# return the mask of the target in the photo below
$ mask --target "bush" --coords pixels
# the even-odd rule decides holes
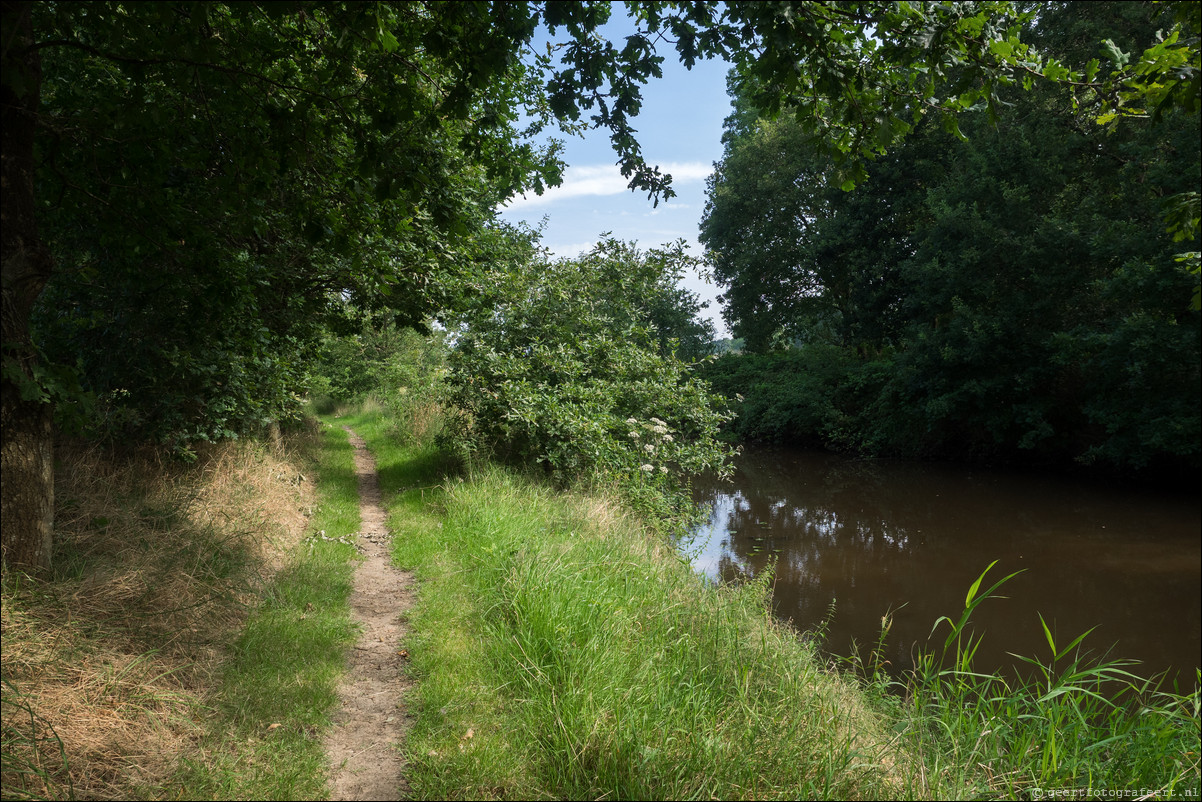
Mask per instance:
[[[445,440],[460,453],[488,456],[513,464],[537,465],[563,485],[579,479],[618,486],[642,511],[680,512],[690,504],[682,492],[688,476],[709,470],[724,471],[731,450],[717,441],[718,426],[729,418],[722,399],[676,354],[677,337],[665,325],[664,309],[675,305],[683,320],[696,310],[696,298],[675,288],[687,259],[679,247],[642,254],[621,243],[605,241],[583,259],[549,263],[534,258],[499,277],[497,295],[470,314],[450,356],[451,399],[459,412]]]
[[[424,439],[433,437],[441,425],[441,407],[444,400],[447,350],[444,332],[437,331],[426,335],[390,324],[379,326],[366,320],[358,333],[345,336],[329,335],[324,342],[321,353],[310,380],[310,402],[317,414],[334,414],[342,404],[360,404],[371,399],[385,407],[401,426]]]

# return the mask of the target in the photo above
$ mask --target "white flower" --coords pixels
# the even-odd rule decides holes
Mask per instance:
[[[666,474],[669,470],[664,466],[659,466],[659,471]]]
[[[663,436],[663,441],[666,442],[673,442],[673,438],[670,434],[666,434],[664,435]]]
[[[636,431],[631,431],[628,436],[632,439],[638,439],[639,435],[640,434]]]
[[[638,421],[632,417],[633,418],[629,418],[625,421],[628,425],[633,426],[637,425]]]
[[[650,420],[653,423],[658,426],[666,426],[665,422],[655,417],[650,418]]]
[[[655,453],[655,449],[654,445],[650,444],[646,444],[643,448],[645,452],[653,454]]]
[[[647,472],[652,472],[655,467],[649,464],[644,464],[640,466],[640,470]]]

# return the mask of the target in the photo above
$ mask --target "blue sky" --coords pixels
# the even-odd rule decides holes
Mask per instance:
[[[721,137],[723,121],[731,109],[724,85],[728,64],[718,61],[700,61],[689,71],[677,59],[673,46],[661,42],[658,53],[664,56],[663,78],[644,86],[642,111],[632,122],[647,162],[672,175],[676,196],[655,206],[645,193],[634,193],[625,187],[606,131],[590,131],[582,138],[565,137],[564,158],[567,166],[562,186],[538,195],[514,198],[500,213],[509,222],[525,221],[532,227],[543,226],[543,244],[555,257],[572,257],[591,248],[605,231],[645,249],[684,238],[696,257],[704,253],[697,241],[698,228],[704,208],[706,180],[722,155]],[[728,336],[715,298],[721,291],[695,275],[684,286],[711,304],[704,313],[713,319],[720,336]],[[607,25],[601,32],[619,45],[633,27],[623,18]]]

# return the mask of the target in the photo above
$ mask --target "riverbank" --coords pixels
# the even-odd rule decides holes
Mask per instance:
[[[1174,694],[1112,666],[1077,661],[1074,642],[1049,641],[1056,665],[1032,668],[1037,680],[1024,686],[973,670],[977,642],[969,622],[995,577],[972,585],[964,618],[943,623],[947,654],[900,687],[872,659],[834,672],[805,639],[768,615],[771,579],[718,588],[704,584],[673,549],[604,497],[551,491],[494,467],[448,479],[438,450],[404,443],[390,423],[376,414],[347,419],[377,452],[398,562],[418,574],[421,591],[413,622],[420,639],[410,651],[419,687],[411,711],[418,717],[406,748],[411,787],[418,798],[1035,798],[1071,792],[1087,799],[1135,792],[1145,798],[1194,798],[1199,788],[1197,690]]]
[[[401,444],[382,417],[364,416],[341,419],[363,436],[376,454],[399,566],[416,572],[420,594],[411,622],[418,637],[408,651],[419,684],[411,708],[417,717],[407,743],[408,781],[417,798],[863,798],[924,795],[906,784],[915,774],[904,770],[885,721],[865,705],[853,683],[823,667],[814,650],[768,614],[766,582],[715,589],[704,585],[668,544],[650,535],[612,501],[596,496],[556,493],[492,468],[447,482],[437,450]]]
[[[1028,798],[1087,787],[1099,798],[1109,792],[1144,788],[1146,798],[1196,798],[1198,786],[1198,697],[1132,684],[1114,701],[1103,697],[1097,670],[1073,664],[1072,644],[1055,644],[1065,659],[1045,683],[1019,689],[973,673],[966,662],[899,690],[871,660],[851,672],[831,668],[808,641],[769,615],[770,579],[717,588],[705,584],[670,546],[604,495],[558,492],[491,466],[463,475],[433,445],[404,435],[379,411],[342,417],[299,440],[282,456],[252,442],[215,447],[193,468],[144,462],[123,469],[86,461],[62,475],[94,490],[107,507],[75,490],[61,495],[64,548],[56,575],[33,582],[9,573],[4,582],[4,798],[324,798],[329,760],[322,747],[354,634],[347,605],[360,501],[345,425],[353,427],[374,453],[397,566],[415,571],[419,588],[403,659],[416,687],[404,701],[414,723],[401,749],[412,798]],[[963,630],[949,645],[972,650]]]

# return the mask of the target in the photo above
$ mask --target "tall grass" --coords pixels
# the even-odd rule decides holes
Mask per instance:
[[[347,604],[355,549],[348,542],[359,527],[359,500],[351,447],[340,427],[295,434],[283,452],[251,442],[226,443],[202,449],[196,465],[180,465],[149,449],[119,456],[92,448],[58,450],[55,572],[37,579],[6,570],[3,582],[3,693],[2,798],[324,798],[327,765],[318,734],[332,712],[346,648],[354,636]]]
[[[69,763],[62,741],[52,725],[38,714],[35,701],[27,698],[18,687],[7,679],[3,679],[0,691],[0,703],[6,714],[0,721],[0,740],[7,748],[0,750],[0,777],[4,778],[3,799],[75,798]]]
[[[613,501],[598,496],[559,494],[500,469],[484,468],[468,477],[439,476],[443,464],[430,446],[403,444],[381,418],[369,416],[346,421],[368,440],[377,458],[390,507],[396,562],[416,571],[421,585],[409,653],[419,682],[412,708],[418,716],[407,745],[408,781],[418,798],[854,798],[893,795],[902,761],[888,748],[889,732],[864,703],[853,684],[825,670],[814,651],[768,613],[769,580],[718,589],[707,588],[666,542],[651,536]]]
[[[963,610],[957,618],[941,617],[932,632],[947,629],[941,646],[919,656],[915,671],[891,689],[900,691],[901,705],[891,696],[903,734],[902,742],[920,756],[927,769],[922,779],[933,796],[945,796],[953,789],[969,788],[975,796],[1018,799],[1037,798],[1197,798],[1199,793],[1200,682],[1191,691],[1165,690],[1156,679],[1144,679],[1129,670],[1131,662],[1098,660],[1082,654],[1081,647],[1087,633],[1061,644],[1041,616],[1040,623],[1049,650],[1046,657],[1015,656],[1023,670],[1012,676],[977,671],[972,663],[981,638],[971,630],[973,612],[992,597],[1014,574],[997,581],[984,593],[980,589],[992,563],[968,590]],[[873,686],[880,690],[892,684],[881,672],[870,672]]]

